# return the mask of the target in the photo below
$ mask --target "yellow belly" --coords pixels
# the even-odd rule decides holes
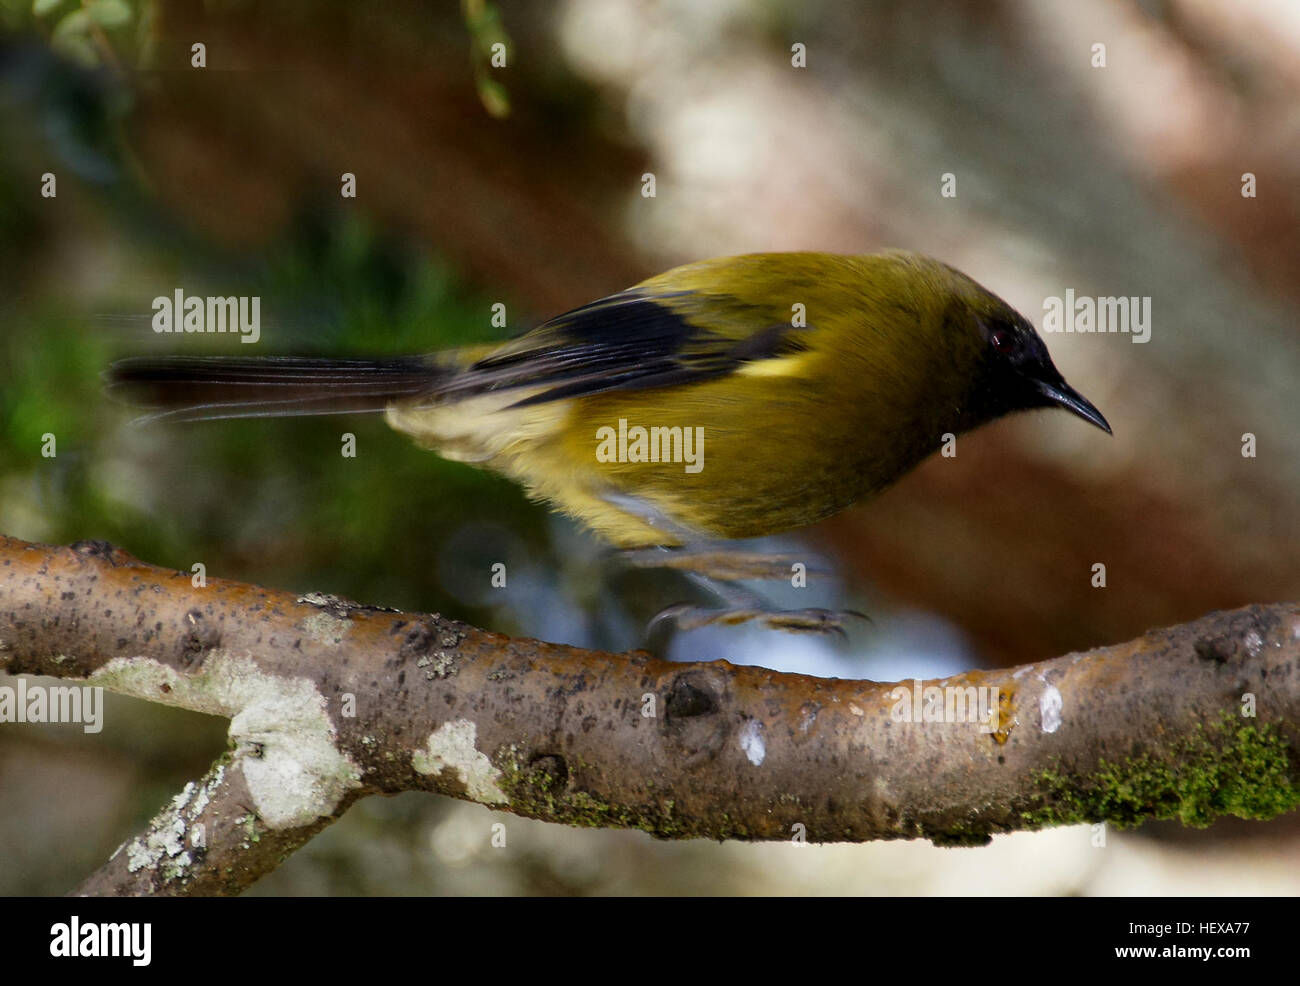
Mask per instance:
[[[770,374],[753,374],[675,388],[613,392],[519,408],[509,406],[528,396],[528,391],[503,391],[441,406],[396,405],[388,409],[388,424],[448,458],[480,464],[519,481],[529,493],[574,516],[618,547],[672,545],[708,537],[739,538],[765,535],[812,523],[845,507],[885,484],[879,478],[899,471],[893,464],[872,460],[871,430],[855,426],[859,415],[827,414],[823,396],[803,388],[797,380],[773,380]],[[762,433],[755,431],[755,413],[762,410]]]

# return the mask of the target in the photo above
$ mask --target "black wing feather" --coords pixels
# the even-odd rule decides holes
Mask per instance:
[[[504,389],[545,387],[513,405],[524,406],[617,390],[645,389],[706,380],[727,374],[750,360],[770,358],[805,347],[798,330],[789,325],[756,325],[753,332],[739,339],[703,328],[663,302],[683,295],[649,297],[632,290],[586,305],[551,320],[473,363],[439,392],[439,398],[455,398]]]
[[[525,388],[532,391],[513,406],[524,406],[618,390],[636,390],[703,381],[725,375],[749,361],[771,358],[806,348],[805,329],[765,323],[765,314],[726,296],[710,296],[703,306],[687,293],[648,295],[633,289],[569,311],[500,346],[466,366],[439,355],[356,360],[291,357],[237,357],[195,356],[131,358],[114,363],[108,374],[110,394],[155,411],[147,417],[181,420],[255,416],[280,416],[381,411],[395,400],[450,402],[489,392]],[[684,300],[683,308],[726,312],[732,331],[715,331],[689,319],[668,303]],[[754,329],[745,332],[745,322],[752,312]]]
[[[107,393],[129,404],[153,410],[145,419],[198,420],[217,418],[309,415],[383,411],[391,400],[433,393],[448,374],[429,357],[412,356],[381,359],[342,359],[285,357],[172,356],[127,358],[114,363],[107,372]]]

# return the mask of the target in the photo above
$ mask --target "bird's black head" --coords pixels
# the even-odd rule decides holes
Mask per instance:
[[[1056,406],[1063,407],[1110,434],[1112,430],[1105,418],[1095,406],[1067,383],[1054,365],[1042,340],[1028,321],[1004,303],[999,303],[992,310],[976,314],[983,345],[975,402],[982,414],[991,419],[1013,411]]]

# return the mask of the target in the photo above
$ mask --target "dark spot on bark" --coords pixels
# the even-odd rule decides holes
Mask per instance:
[[[532,786],[551,792],[562,791],[568,786],[569,770],[563,756],[556,754],[540,754],[530,759],[528,780]]]
[[[665,742],[679,758],[683,769],[695,769],[712,760],[725,745],[734,723],[733,717],[721,715],[726,683],[708,672],[696,670],[679,674],[669,688],[665,704],[665,713],[660,720]]]
[[[570,677],[567,684],[561,684],[546,690],[547,699],[562,698],[567,699],[582,693],[587,690],[588,685],[584,676],[580,674]]]
[[[111,563],[114,559],[115,549],[113,545],[107,541],[94,539],[76,541],[71,545],[71,549],[80,554],[103,559]]]
[[[402,658],[409,660],[413,660],[426,655],[433,649],[438,635],[436,628],[429,626],[425,621],[418,621],[405,634],[399,653]]]
[[[968,829],[959,828],[948,832],[926,832],[934,846],[944,848],[959,848],[983,846],[992,843],[992,837],[987,828],[973,826]]]
[[[691,681],[689,675],[680,675],[671,686],[666,702],[666,712],[669,718],[689,718],[714,714],[719,706],[712,694]]]
[[[1220,664],[1226,663],[1236,652],[1235,644],[1221,637],[1198,639],[1194,647],[1195,652],[1200,659],[1213,661]]]
[[[184,618],[183,623],[184,631],[179,642],[179,661],[183,667],[190,667],[201,661],[205,653],[219,645],[220,635],[216,627],[211,624],[199,609],[190,609]]]
[[[60,599],[64,601],[69,600],[75,598],[75,592],[69,591],[65,591],[60,594]]]

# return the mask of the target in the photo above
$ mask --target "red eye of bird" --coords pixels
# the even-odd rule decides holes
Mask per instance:
[[[990,342],[994,349],[1003,353],[1010,353],[1016,348],[1017,342],[1014,332],[1006,328],[997,328],[992,331],[990,335]]]

